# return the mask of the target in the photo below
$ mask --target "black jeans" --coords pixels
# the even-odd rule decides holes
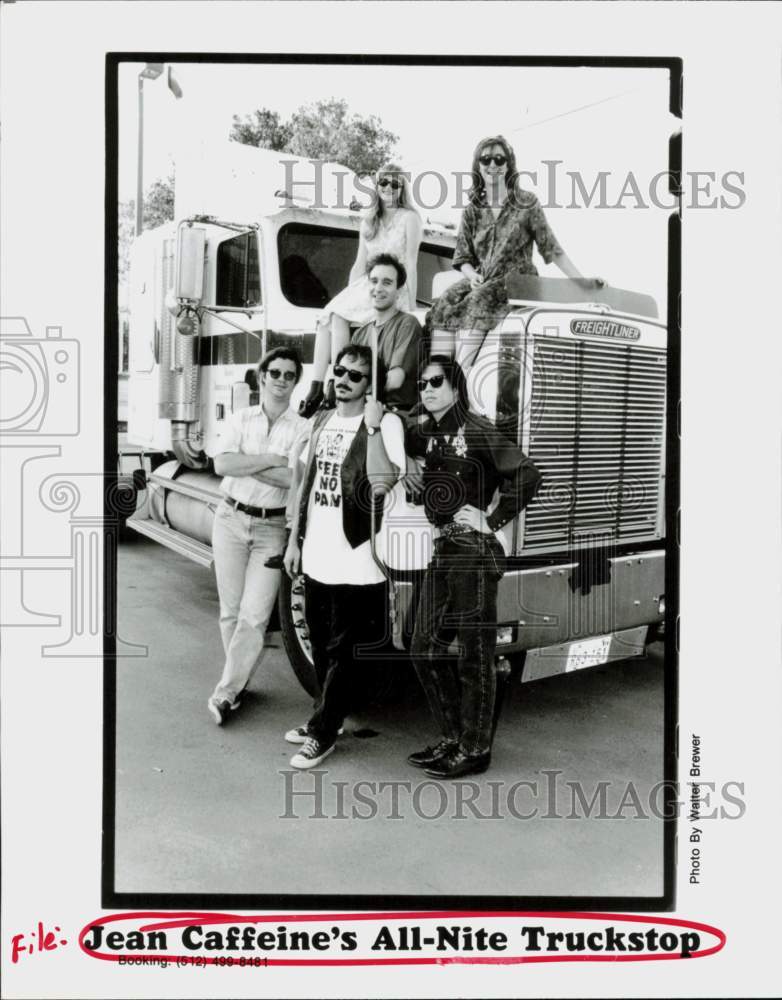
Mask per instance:
[[[472,755],[490,751],[496,686],[494,661],[497,623],[497,586],[505,567],[505,557],[501,546],[494,536],[471,531],[464,534],[436,539],[433,559],[425,575],[420,595],[411,650],[417,673],[443,738],[459,743],[463,752]],[[448,647],[454,638],[458,643],[458,656],[449,655]]]
[[[387,587],[385,583],[365,585],[328,585],[305,577],[305,610],[316,675],[321,688],[321,694],[308,725],[310,733],[328,746],[334,742],[345,718],[354,707],[365,685],[366,675],[374,666],[373,655],[377,656],[384,645],[387,614]],[[375,649],[361,649],[368,646]]]

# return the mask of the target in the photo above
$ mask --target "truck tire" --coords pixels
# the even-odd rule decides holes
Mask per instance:
[[[304,616],[304,602],[303,583],[300,577],[293,582],[286,572],[282,571],[278,600],[278,616],[284,647],[295,676],[304,689],[311,697],[316,698],[320,693],[320,687],[315,672],[307,636],[306,622]]]

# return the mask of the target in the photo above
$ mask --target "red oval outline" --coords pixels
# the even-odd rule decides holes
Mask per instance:
[[[687,959],[708,957],[724,949],[727,939],[726,933],[710,924],[677,918],[638,914],[595,913],[575,911],[453,911],[328,913],[243,915],[210,912],[131,911],[101,916],[85,925],[79,935],[78,944],[82,951],[91,958],[117,962],[122,958],[135,959],[144,954],[173,963],[183,960],[190,964],[214,965],[225,956],[181,955],[146,953],[120,954],[105,954],[93,951],[84,945],[84,939],[93,927],[126,920],[154,919],[137,929],[143,932],[181,928],[196,923],[204,925],[263,923],[330,922],[338,925],[343,922],[404,920],[421,921],[460,918],[556,919],[631,922],[672,926],[700,931],[714,936],[719,940],[715,946],[692,953]],[[576,955],[470,956],[457,955],[453,956],[409,958],[341,958],[271,959],[264,956],[262,966],[400,966],[468,964],[505,965],[548,962],[598,961],[613,962],[678,960],[684,957],[679,953],[629,955],[613,952],[609,954]],[[239,955],[230,968],[259,968],[252,964],[238,966]]]

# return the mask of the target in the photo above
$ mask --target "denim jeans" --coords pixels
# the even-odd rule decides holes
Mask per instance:
[[[266,519],[256,518],[233,508],[222,502],[215,513],[212,542],[215,572],[220,604],[220,626],[225,656],[223,673],[212,697],[233,703],[250,680],[262,656],[265,634],[279,589],[280,571],[263,566],[267,559],[283,551],[285,536],[285,519],[283,515]]]
[[[305,576],[305,611],[315,670],[321,689],[321,694],[308,725],[310,732],[320,741],[328,745],[334,742],[345,718],[353,709],[365,686],[366,675],[374,666],[372,645],[376,656],[383,647],[386,635],[387,603],[387,587],[385,583],[362,585],[326,585]]]
[[[497,587],[506,565],[502,547],[494,536],[471,531],[464,534],[436,539],[433,559],[425,575],[421,588],[411,649],[414,665],[443,738],[459,744],[463,752],[470,755],[486,753],[491,747],[493,715],[496,692],[495,666]],[[449,653],[449,645],[455,638],[459,647],[456,657]]]

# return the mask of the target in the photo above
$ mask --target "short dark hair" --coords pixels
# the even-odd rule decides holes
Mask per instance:
[[[296,369],[296,384],[300,380],[303,370],[303,366],[299,352],[294,347],[280,346],[268,351],[263,357],[259,363],[258,368],[259,373],[265,374],[271,362],[279,359],[292,361]]]
[[[369,373],[369,382],[371,386],[372,363],[373,355],[372,349],[368,345],[349,343],[339,351],[333,365],[339,365],[343,358],[350,356],[363,363],[367,366]],[[377,356],[377,386],[375,386],[375,392],[378,399],[382,399],[384,391],[386,376],[386,372],[382,357]]]
[[[469,397],[466,377],[462,368],[454,359],[444,355],[433,355],[428,359],[423,367],[422,372],[430,365],[438,365],[442,370],[448,383],[455,392],[457,409],[464,415],[469,409]]]
[[[366,268],[367,277],[374,267],[380,265],[393,267],[396,271],[397,277],[397,288],[403,287],[407,281],[407,270],[397,257],[389,253],[383,253],[375,254],[367,263]]]

